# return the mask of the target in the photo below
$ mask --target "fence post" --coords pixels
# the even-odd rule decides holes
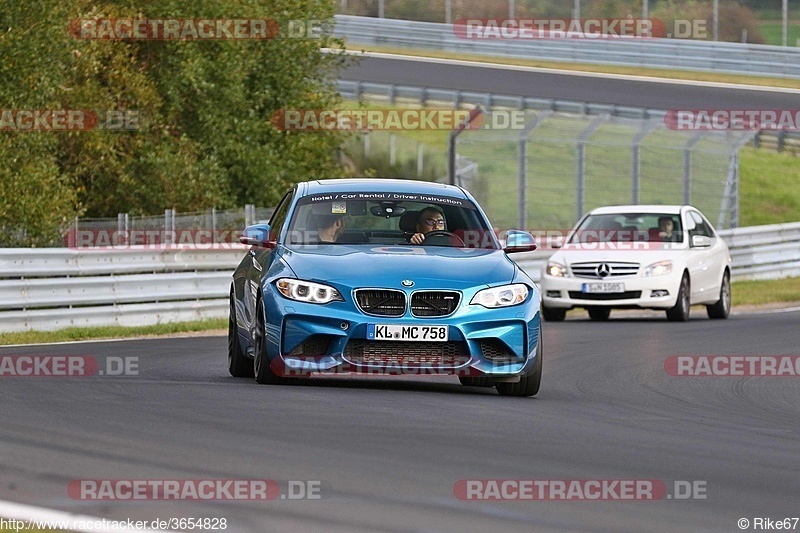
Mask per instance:
[[[249,226],[254,223],[255,215],[255,208],[254,204],[245,204],[245,226]]]
[[[576,220],[579,220],[583,214],[585,201],[585,145],[589,138],[602,124],[608,120],[609,116],[608,113],[595,117],[583,131],[578,135],[577,144],[576,194],[577,200],[577,216]]]
[[[422,142],[417,142],[417,177],[421,178],[423,176],[424,164],[423,158],[424,154],[424,146]]]
[[[164,240],[164,244],[175,244],[175,209],[165,209],[165,221],[164,225],[165,229]]]
[[[698,133],[687,141],[684,150],[684,161],[683,204],[687,205],[691,204],[691,175],[692,153],[694,146],[703,138],[704,134],[702,133]]]

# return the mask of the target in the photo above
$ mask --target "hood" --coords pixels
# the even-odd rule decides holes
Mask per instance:
[[[415,282],[414,288],[464,288],[479,285],[495,285],[512,282],[515,271],[515,265],[502,250],[466,249],[443,247],[344,245],[295,246],[286,249],[282,257],[299,278],[312,281],[337,283],[353,287],[362,286],[382,286],[399,288],[402,280],[409,279]]]

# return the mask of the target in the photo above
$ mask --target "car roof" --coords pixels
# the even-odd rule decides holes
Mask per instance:
[[[590,211],[591,214],[618,214],[639,213],[680,214],[682,209],[691,206],[671,205],[621,205],[619,206],[606,206],[597,208]]]
[[[305,185],[304,195],[349,192],[372,192],[379,193],[384,192],[389,193],[426,194],[464,199],[469,199],[464,190],[457,186],[439,183],[422,181],[384,178],[343,178],[341,179],[324,179],[305,182],[299,185]]]

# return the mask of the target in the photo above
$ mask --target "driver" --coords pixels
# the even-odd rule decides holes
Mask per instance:
[[[410,238],[410,242],[414,244],[422,244],[425,239],[425,235],[432,231],[446,231],[446,223],[442,212],[438,209],[434,207],[427,207],[420,212],[416,224],[416,233]]]

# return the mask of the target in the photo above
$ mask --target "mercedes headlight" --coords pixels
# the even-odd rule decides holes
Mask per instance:
[[[565,266],[559,263],[553,262],[548,262],[546,266],[546,273],[553,277],[566,277],[567,275]]]
[[[334,301],[343,301],[342,297],[336,289],[327,285],[301,280],[286,278],[282,278],[277,281],[276,286],[279,292],[287,298],[302,302],[318,304],[325,304]]]
[[[473,298],[470,303],[474,305],[481,305],[488,308],[495,308],[512,306],[520,304],[526,301],[529,291],[528,287],[523,284],[512,284],[480,290]]]
[[[671,273],[673,265],[671,261],[663,261],[652,264],[645,268],[644,272],[644,276],[647,277],[666,275]]]

